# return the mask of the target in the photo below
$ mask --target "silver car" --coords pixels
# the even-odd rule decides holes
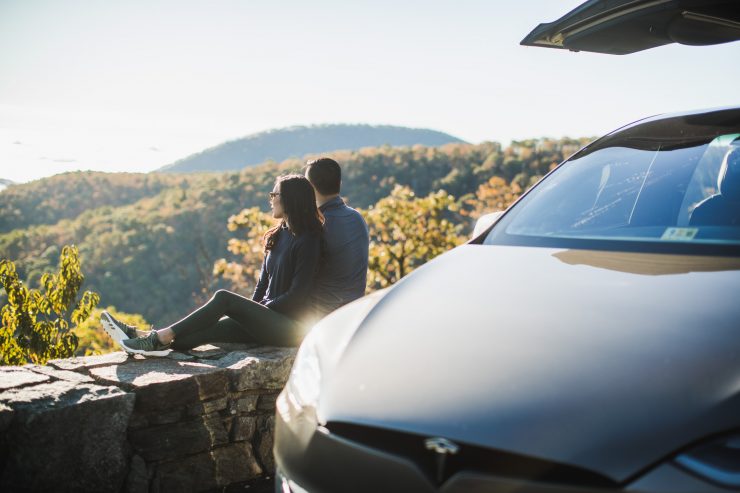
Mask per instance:
[[[474,239],[419,268],[391,288],[372,294],[332,313],[313,328],[299,350],[290,379],[278,399],[275,449],[278,492],[656,492],[706,493],[740,491],[740,113],[740,106],[650,117],[619,129],[583,148],[552,171],[506,211],[483,218]],[[541,42],[588,50],[587,36],[593,36],[598,50],[634,51],[636,46],[665,44],[653,36],[619,49],[613,29],[619,6],[632,19],[641,3],[653,20],[657,7],[674,8],[685,22],[669,29],[691,34],[696,22],[722,22],[717,43],[732,37],[733,20],[682,9],[682,2],[701,7],[702,2],[592,1],[573,11],[574,23],[564,18],[552,25],[566,34],[538,27]]]
[[[290,379],[278,400],[275,452],[281,481],[289,491],[431,491],[640,491],[714,492],[740,488],[740,219],[740,107],[649,118],[622,128],[585,147],[550,173],[474,240],[429,262],[389,289],[371,294],[329,315],[312,330],[300,348]]]

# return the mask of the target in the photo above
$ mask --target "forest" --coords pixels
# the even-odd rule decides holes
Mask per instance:
[[[268,214],[268,195],[277,176],[291,172],[301,172],[308,157],[271,162],[233,172],[181,174],[165,173],[144,174],[84,172],[67,173],[25,184],[13,185],[0,192],[0,258],[13,261],[20,279],[29,287],[38,287],[44,274],[56,270],[64,245],[77,246],[86,289],[100,295],[99,307],[110,307],[141,322],[161,327],[177,320],[219,288],[233,289],[249,297],[261,262],[260,233],[274,221]],[[431,258],[467,240],[477,216],[505,208],[549,171],[592,138],[516,140],[506,147],[494,142],[475,144],[454,143],[436,147],[379,147],[323,153],[337,160],[343,167],[342,197],[365,216],[371,232],[371,252],[368,291],[388,286]],[[91,335],[96,322],[87,321],[80,328],[78,354],[107,351],[106,343]],[[6,300],[0,290],[0,304]]]

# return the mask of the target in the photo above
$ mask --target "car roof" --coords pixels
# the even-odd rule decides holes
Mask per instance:
[[[736,0],[589,0],[553,22],[540,24],[521,41],[521,45],[546,47],[611,54],[628,54],[676,42],[688,45],[711,45],[740,40],[740,3]]]
[[[641,119],[620,127],[592,142],[573,155],[569,159],[581,157],[603,148],[613,146],[617,142],[622,146],[647,149],[653,148],[656,142],[660,142],[664,148],[673,147],[680,148],[698,140],[705,140],[724,133],[734,133],[740,124],[740,105],[661,114]]]

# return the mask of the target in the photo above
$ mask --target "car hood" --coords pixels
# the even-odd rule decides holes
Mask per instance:
[[[740,291],[740,259],[496,246],[463,245],[420,268],[362,310],[364,320],[350,330],[352,334],[326,372],[318,411],[322,421],[355,423],[456,441],[586,468],[621,482],[696,440],[740,425],[740,339],[737,335],[740,309],[736,294]]]

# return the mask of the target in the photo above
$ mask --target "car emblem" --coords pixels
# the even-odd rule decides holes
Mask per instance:
[[[441,483],[444,476],[445,461],[448,455],[453,455],[457,454],[459,450],[459,446],[453,442],[444,438],[438,437],[425,439],[425,446],[427,450],[431,450],[436,454],[437,476],[437,482]]]

